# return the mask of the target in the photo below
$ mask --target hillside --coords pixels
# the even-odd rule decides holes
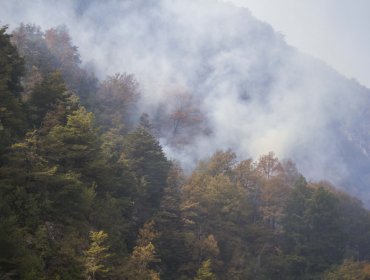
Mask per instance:
[[[169,157],[179,160],[188,170],[195,166],[197,160],[208,157],[217,150],[230,148],[243,157],[255,157],[272,150],[281,158],[291,158],[309,179],[330,181],[361,198],[368,204],[369,165],[369,136],[367,126],[369,99],[369,90],[352,80],[348,80],[323,63],[288,46],[281,35],[275,32],[270,26],[255,19],[248,10],[210,0],[196,1],[130,1],[102,3],[93,1],[66,2],[58,5],[58,9],[64,12],[54,15],[49,3],[25,4],[30,14],[17,10],[18,21],[28,20],[37,23],[41,11],[49,9],[51,17],[42,21],[44,26],[60,23],[67,26],[75,44],[80,48],[81,56],[88,70],[94,72],[101,79],[119,72],[133,73],[140,84],[141,94],[136,115],[132,115],[132,121],[137,122],[142,112],[148,113],[156,128],[156,133]],[[11,17],[8,22],[16,24],[17,18]]]
[[[253,17],[248,10],[213,1],[162,1],[85,1],[57,3],[59,17],[51,12],[42,23],[17,24],[35,18],[50,8],[51,3],[39,2],[14,11],[20,17],[12,18],[0,13],[11,25],[0,30],[0,279],[197,279],[368,279],[370,268],[370,221],[368,184],[370,160],[369,118],[370,90],[351,80],[345,78],[322,62],[299,52],[285,43],[283,36]],[[55,22],[65,25],[43,27]],[[12,4],[7,4],[3,11],[10,11]]]

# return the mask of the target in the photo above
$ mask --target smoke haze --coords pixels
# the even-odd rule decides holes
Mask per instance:
[[[232,149],[241,157],[257,157],[272,150],[281,158],[292,158],[304,175],[311,179],[327,179],[346,188],[358,196],[366,194],[364,188],[368,182],[368,165],[369,137],[364,119],[368,117],[369,91],[355,82],[345,78],[323,63],[303,54],[286,44],[282,36],[274,31],[270,26],[255,19],[248,10],[213,0],[192,0],[128,1],[4,1],[0,14],[1,24],[8,24],[14,29],[20,22],[35,23],[45,29],[59,25],[66,25],[72,37],[74,44],[78,46],[85,66],[91,69],[102,79],[117,72],[134,73],[142,88],[142,98],[140,102],[140,112],[147,112],[151,116],[157,114],[159,107],[170,100],[169,95],[176,91],[187,92],[191,94],[203,115],[209,132],[196,134],[186,146],[171,145],[166,134],[160,139],[168,156],[177,159],[187,166],[192,166],[196,160],[209,156],[218,149]]]

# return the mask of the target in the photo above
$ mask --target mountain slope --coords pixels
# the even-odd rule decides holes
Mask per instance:
[[[66,24],[88,67],[101,76],[119,71],[134,73],[142,86],[142,96],[137,117],[143,112],[147,112],[152,120],[167,154],[191,168],[197,160],[208,156],[217,150],[230,148],[242,157],[257,156],[272,150],[281,158],[292,158],[304,174],[311,179],[328,179],[367,201],[370,197],[365,188],[369,182],[369,136],[367,123],[370,91],[352,80],[348,80],[322,62],[303,54],[287,45],[282,35],[275,32],[270,26],[255,19],[248,10],[211,0],[197,1],[163,0],[159,1],[86,2],[66,2],[58,5],[58,16],[54,15],[50,2],[24,3],[31,12],[17,11],[16,17],[10,18],[11,3],[0,15],[11,23],[20,18],[43,25]],[[37,19],[40,12],[50,11],[49,17],[40,22]]]

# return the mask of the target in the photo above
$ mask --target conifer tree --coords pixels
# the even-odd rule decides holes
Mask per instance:
[[[37,129],[41,124],[43,119],[49,111],[53,110],[61,103],[65,103],[70,95],[67,90],[66,85],[59,71],[56,71],[44,77],[44,78],[40,83],[36,84],[31,93],[29,99],[28,103],[30,107],[31,112],[31,116],[32,122],[36,125]]]
[[[346,238],[342,229],[342,221],[338,206],[338,199],[331,193],[320,185],[313,193],[307,204],[307,207],[305,213],[304,222],[307,226],[307,249],[309,270],[321,272],[326,269],[332,264],[336,264],[340,262],[343,256]]]
[[[138,183],[137,195],[134,215],[137,216],[138,223],[142,223],[154,214],[155,209],[159,207],[160,202],[166,182],[167,177],[170,164],[163,152],[162,148],[153,135],[145,129],[139,126],[136,130],[127,135],[123,152],[122,159],[126,160],[130,169],[136,176]]]
[[[185,247],[182,217],[180,205],[181,205],[181,187],[185,181],[185,177],[178,163],[172,163],[169,173],[166,186],[164,190],[164,194],[157,214],[155,216],[156,228],[161,234],[160,242],[157,242],[157,248],[162,260],[161,265],[164,277],[180,277],[178,271],[181,265],[189,261],[187,252]]]
[[[10,40],[11,36],[6,33],[7,27],[0,27],[0,153],[17,138],[23,134],[27,126],[23,106],[20,99],[21,95],[21,85],[20,80],[24,72],[24,61],[19,55],[15,47],[11,44]]]
[[[59,164],[67,170],[69,169],[73,169],[86,172],[91,162],[95,160],[98,154],[99,148],[99,140],[95,126],[94,128],[93,114],[88,112],[83,106],[68,116],[66,125],[59,125],[54,127],[46,137],[44,144],[44,150],[47,155],[47,157],[51,162]]]

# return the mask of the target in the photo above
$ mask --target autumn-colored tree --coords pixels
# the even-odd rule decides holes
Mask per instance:
[[[152,242],[157,238],[158,234],[154,229],[154,221],[150,221],[145,223],[143,227],[139,232],[139,236],[136,244],[126,266],[126,275],[127,279],[132,280],[159,280],[160,278],[159,273],[150,267],[150,266],[161,261],[160,260],[155,250],[155,247]]]
[[[69,89],[79,93],[81,84],[87,77],[86,72],[79,68],[80,61],[81,62],[77,47],[72,44],[71,38],[65,26],[57,26],[59,27],[48,29],[45,33],[45,42],[53,58],[52,63],[53,61],[52,67],[59,70],[62,74],[64,79],[69,86]]]
[[[23,97],[26,99],[36,85],[41,83],[45,76],[56,71],[60,71],[67,86],[68,90],[79,96],[83,105],[93,106],[93,96],[97,89],[97,80],[92,73],[90,73],[84,69],[80,68],[80,60],[77,47],[73,46],[71,39],[66,28],[62,26],[50,29],[44,32],[38,26],[31,24],[22,24],[12,32],[12,41],[16,46],[21,54],[25,59],[26,72],[22,82],[25,89],[25,93]]]
[[[256,165],[256,170],[259,175],[259,183],[261,187],[261,213],[264,220],[269,226],[270,228],[274,230],[279,228],[279,225],[283,216],[283,211],[288,194],[290,189],[285,179],[284,170],[279,160],[272,151],[266,155],[261,156]]]
[[[199,103],[191,93],[184,91],[176,91],[168,93],[165,103],[161,104],[156,116],[155,117],[155,127],[159,135],[166,137],[170,144],[177,146],[190,144],[190,136],[194,137],[196,135],[201,134],[206,132],[204,120],[204,117],[200,109]]]
[[[273,152],[269,152],[268,154],[260,156],[256,166],[257,170],[261,175],[267,179],[269,179],[282,171],[282,167],[278,159]]]
[[[244,203],[241,204],[245,207],[244,213],[250,214],[249,219],[252,224],[257,224],[261,216],[261,212],[262,196],[262,185],[260,181],[259,174],[256,169],[256,165],[252,159],[248,159],[239,162],[233,169],[233,173],[232,178],[235,183],[242,191],[244,195]]]
[[[101,84],[97,94],[97,101],[96,112],[99,117],[99,121],[106,126],[126,130],[132,127],[133,119],[133,115],[136,111],[136,104],[140,96],[138,84],[133,75],[116,73],[114,76],[107,77]]]
[[[245,197],[245,192],[235,182],[233,175],[233,167],[235,163],[235,156],[231,151],[225,152],[218,152],[207,161],[200,163],[183,188],[183,195],[182,208],[184,223],[184,229],[187,232],[185,240],[190,252],[191,252],[193,260],[188,266],[189,271],[195,271],[204,260],[211,259],[214,271],[221,272],[224,263],[230,262],[237,247],[243,246],[242,237],[242,232],[240,232],[237,227],[247,222],[250,212],[244,207]]]
[[[327,280],[354,280],[352,279],[361,280],[369,280],[370,278],[370,263],[364,263],[356,262],[352,260],[345,260],[341,265],[329,270],[322,279]]]
[[[95,280],[96,278],[101,279],[100,275],[103,275],[109,271],[109,269],[106,264],[107,261],[110,256],[109,252],[109,247],[105,243],[108,236],[105,232],[101,231],[90,231],[90,243],[89,247],[85,252],[85,264],[87,279]]]
[[[215,274],[212,272],[211,267],[211,261],[209,260],[205,260],[207,261],[204,261],[199,269],[198,269],[196,277],[195,276],[194,280],[215,280],[217,279]]]
[[[201,161],[197,167],[197,171],[213,176],[221,174],[228,175],[230,175],[233,167],[236,162],[236,154],[230,150],[226,151],[218,151],[213,154],[212,157],[205,161]]]
[[[30,92],[33,88],[35,84],[41,82],[44,76],[58,69],[53,66],[54,60],[53,56],[48,48],[44,38],[44,33],[39,26],[32,24],[23,24],[23,23],[13,31],[11,41],[17,48],[20,54],[24,57],[25,61],[25,76],[24,81],[26,94]]]
[[[45,33],[45,41],[51,53],[58,59],[60,64],[58,68],[62,65],[73,64],[78,64],[80,61],[80,57],[77,50],[77,47],[72,45],[71,38],[65,26],[58,26],[60,27],[48,29]]]
[[[181,129],[192,126],[197,126],[198,128],[203,120],[203,118],[200,111],[196,104],[191,94],[185,93],[179,93],[171,96],[175,101],[173,110],[170,113],[169,118],[172,123],[173,127],[172,131],[174,135],[179,134]]]

